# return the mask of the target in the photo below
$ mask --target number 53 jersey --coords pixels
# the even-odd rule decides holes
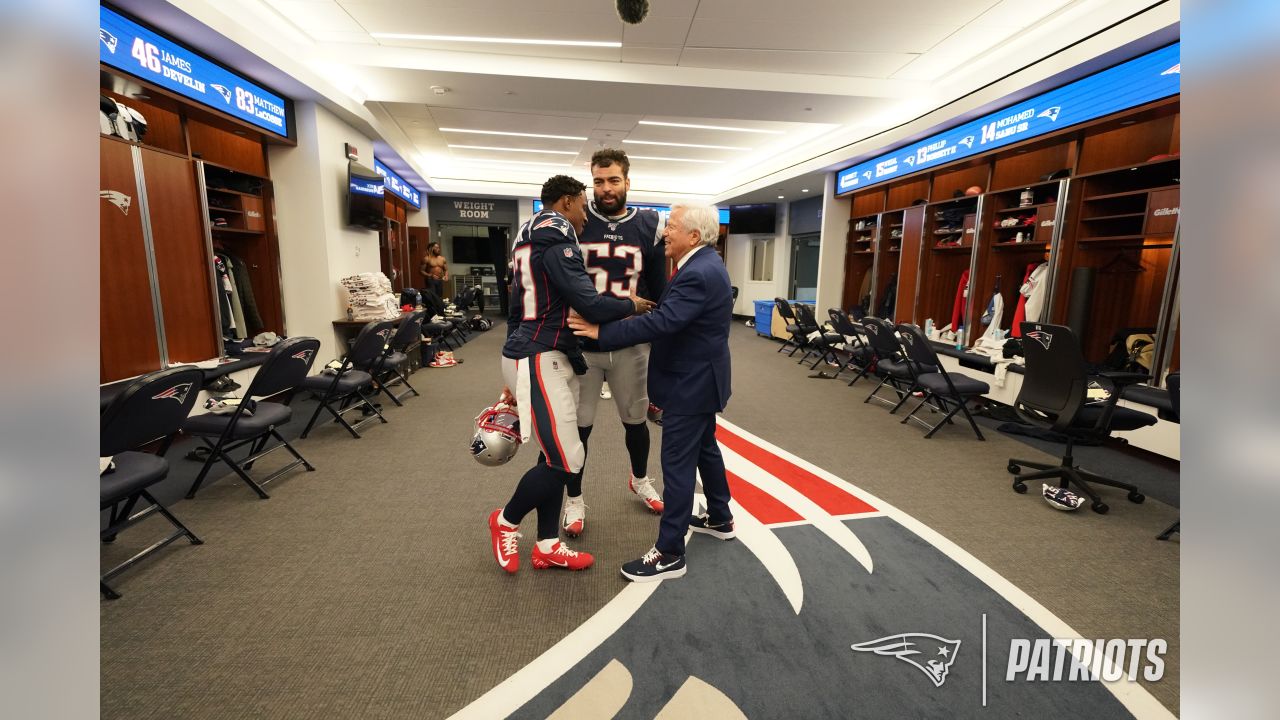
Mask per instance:
[[[585,267],[599,293],[624,299],[637,295],[656,302],[665,288],[667,277],[667,264],[662,236],[663,223],[656,210],[629,208],[621,217],[611,218],[601,213],[592,201],[588,208],[587,223],[579,237]],[[582,338],[582,349],[589,352],[599,352],[597,341]]]

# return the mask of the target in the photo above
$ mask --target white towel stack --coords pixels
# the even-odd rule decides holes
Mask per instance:
[[[340,282],[348,292],[353,319],[366,321],[394,319],[400,316],[397,297],[393,292],[391,283],[381,271],[344,277]]]

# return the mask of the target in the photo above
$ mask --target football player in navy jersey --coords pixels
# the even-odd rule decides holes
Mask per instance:
[[[581,468],[586,454],[577,432],[578,375],[586,370],[577,339],[566,323],[571,308],[594,322],[615,320],[651,309],[654,304],[636,294],[623,298],[598,293],[584,266],[577,235],[586,223],[585,185],[570,176],[557,175],[545,182],[540,195],[545,208],[521,227],[512,252],[513,279],[511,293],[508,337],[503,348],[504,400],[516,402],[523,442],[535,437],[542,453],[536,465],[524,474],[509,502],[489,515],[491,546],[498,564],[509,573],[518,570],[518,525],[530,511],[537,509],[537,542],[530,559],[536,569],[555,567],[578,570],[592,566],[592,555],[574,551],[558,540],[560,509],[565,485]]]
[[[629,159],[623,150],[605,148],[594,153],[591,160],[594,201],[588,208],[587,224],[578,237],[586,268],[600,294],[622,298],[638,295],[645,298],[658,298],[666,284],[667,268],[662,239],[662,220],[655,210],[628,208]],[[647,376],[650,348],[648,343],[603,353],[595,341],[584,337],[582,346],[588,369],[579,386],[577,425],[584,450],[592,430],[603,384],[607,382],[622,423],[630,462],[628,487],[651,513],[662,514],[663,502],[647,472],[650,438],[646,422],[648,409]],[[585,529],[585,503],[580,470],[568,484],[562,525],[568,537],[578,537]]]

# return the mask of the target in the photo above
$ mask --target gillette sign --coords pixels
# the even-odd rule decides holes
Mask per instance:
[[[836,195],[841,194],[1053,132],[1133,107],[1180,93],[1180,43],[1165,47],[909,145],[837,172]]]

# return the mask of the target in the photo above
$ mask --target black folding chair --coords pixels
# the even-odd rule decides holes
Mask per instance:
[[[920,372],[915,378],[912,391],[919,389],[925,392],[924,397],[901,422],[915,421],[929,429],[924,438],[930,438],[944,424],[950,423],[955,414],[962,412],[980,441],[985,440],[968,409],[967,404],[971,398],[985,395],[990,389],[989,383],[958,373],[948,373],[922,330],[917,325],[904,323],[897,326],[898,335],[909,360],[915,368],[936,368],[936,372]],[[915,414],[928,403],[946,414],[937,424],[930,425]]]
[[[206,413],[189,418],[183,425],[184,432],[199,438],[210,450],[209,455],[187,494],[186,498],[194,498],[214,463],[220,460],[225,463],[262,499],[270,498],[262,487],[300,464],[309,472],[315,469],[277,430],[292,419],[292,410],[288,405],[294,393],[309,373],[320,347],[319,340],[309,337],[294,337],[282,341],[272,348],[265,362],[261,365],[237,407],[229,414]],[[256,460],[283,447],[294,457],[293,461],[258,482],[248,474]],[[229,454],[247,444],[249,448],[248,456],[238,462]],[[281,402],[267,402],[256,399],[282,395]],[[266,447],[273,438],[277,444]]]
[[[200,369],[190,366],[181,366],[146,375],[133,381],[111,401],[100,416],[100,455],[111,458],[115,468],[100,476],[100,508],[110,510],[108,527],[101,531],[101,542],[112,543],[120,532],[155,513],[161,513],[175,529],[172,533],[104,573],[100,580],[100,591],[107,599],[117,599],[121,596],[107,584],[112,578],[180,537],[187,537],[192,545],[204,543],[148,492],[148,488],[167,478],[169,464],[163,456],[196,402],[204,378]],[[161,442],[155,454],[135,450],[157,440]],[[146,503],[145,509],[133,512],[140,500]]]
[[[1118,406],[1124,386],[1149,380],[1147,373],[1103,372],[1097,375],[1114,386],[1106,401],[1089,403],[1087,398],[1088,380],[1085,361],[1079,340],[1068,326],[1023,322],[1021,326],[1025,361],[1025,376],[1014,407],[1026,423],[1066,436],[1065,452],[1059,465],[1010,458],[1006,469],[1015,476],[1011,486],[1018,493],[1026,493],[1025,480],[1058,479],[1060,487],[1075,486],[1092,500],[1091,508],[1100,515],[1110,510],[1093,489],[1091,483],[1127,490],[1130,502],[1141,503],[1146,498],[1134,485],[1104,477],[1084,470],[1075,465],[1072,453],[1076,439],[1102,440],[1115,431],[1129,431],[1155,424],[1156,418],[1150,414]],[[1023,466],[1037,471],[1022,474]]]
[[[836,308],[830,308],[828,312],[831,326],[843,339],[844,346],[842,366],[832,378],[836,377],[846,369],[855,371],[856,375],[847,385],[852,386],[856,381],[866,376],[873,364],[872,359],[874,355],[865,338],[865,330],[851,319],[847,313]]]
[[[406,373],[401,371],[401,367],[407,367],[412,347],[421,342],[421,331],[422,321],[425,311],[419,311],[407,315],[403,318],[389,342],[389,352],[377,360],[373,366],[373,375],[380,391],[387,395],[397,406],[403,406],[402,399],[408,395],[421,396],[410,383]],[[393,378],[397,378],[408,390],[397,395],[389,391],[388,384]]]
[[[837,362],[839,359],[836,352],[836,346],[843,341],[843,337],[837,333],[828,331],[819,325],[812,307],[806,304],[800,303],[794,307],[799,323],[809,339],[809,344],[799,363],[803,363],[810,357],[817,357],[809,369],[815,369],[825,361]]]
[[[894,413],[908,398],[918,372],[907,358],[896,336],[896,329],[892,323],[874,316],[867,316],[861,321],[865,331],[865,336],[874,354],[875,371],[882,379],[863,402],[868,403],[873,399],[891,406],[890,414]],[[886,386],[895,391],[896,403],[879,396],[879,391]]]
[[[807,338],[802,334],[795,314],[791,306],[785,299],[779,297],[774,300],[775,307],[786,324],[786,329],[790,336],[776,352],[780,352],[790,346],[794,346],[788,357],[793,356],[796,351],[807,345]]]
[[[314,426],[322,410],[326,410],[355,438],[361,438],[358,429],[376,418],[383,423],[388,422],[372,401],[374,379],[372,373],[377,363],[388,351],[388,344],[394,332],[392,320],[368,323],[358,334],[350,351],[335,374],[322,373],[305,378],[301,383],[302,388],[311,391],[318,401],[318,405],[300,436],[305,439]],[[368,414],[353,426],[344,418],[344,414],[357,409]]]

